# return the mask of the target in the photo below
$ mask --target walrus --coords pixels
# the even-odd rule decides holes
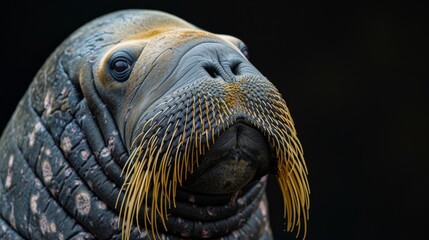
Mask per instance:
[[[86,24],[71,35],[53,52],[36,75],[3,132],[0,142],[0,197],[1,201],[0,238],[5,239],[173,239],[198,238],[247,239],[272,239],[265,191],[267,174],[275,175],[283,195],[286,230],[293,231],[305,238],[309,213],[309,186],[302,148],[289,111],[282,96],[273,84],[248,61],[248,48],[240,39],[231,36],[209,33],[171,14],[150,10],[123,10],[102,16]]]

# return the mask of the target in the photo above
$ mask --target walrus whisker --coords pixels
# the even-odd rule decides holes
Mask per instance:
[[[158,194],[157,196],[158,190],[158,186],[156,181],[154,181],[152,188],[152,194],[153,192],[152,201],[152,209],[150,212],[150,220],[149,222],[152,230],[152,234],[155,234],[160,240],[157,226],[157,223],[155,219],[156,207],[158,205],[156,199],[157,201]],[[163,220],[162,217],[164,216],[160,216],[161,218],[161,220]]]
[[[180,149],[181,145],[178,145],[176,149],[175,158],[174,156],[173,173],[173,185],[172,190],[171,189],[171,183],[169,186],[170,190],[168,191],[172,191],[172,197],[174,203],[173,206],[176,207],[175,205],[175,201],[174,200],[176,196],[176,190],[179,174],[178,176],[179,166],[178,160],[181,156],[181,154]],[[170,207],[170,203],[169,201],[169,205]]]
[[[186,142],[184,155],[183,157],[183,161],[181,165],[181,171],[183,174],[180,176],[183,176],[186,181],[187,177],[187,174],[184,174],[185,171],[186,172],[187,171],[189,162],[190,162],[189,158],[189,154],[190,148],[189,150],[190,145],[191,144],[189,144],[192,138],[192,134],[190,134],[190,136],[187,140]]]
[[[147,200],[147,196],[150,185],[149,180],[153,174],[153,171],[149,169],[151,165],[154,164],[152,160],[153,152],[156,150],[157,134],[160,130],[159,128],[154,135],[152,135],[148,142],[148,147],[143,155],[149,157],[142,160],[144,161],[134,161],[133,166],[129,170],[126,175],[125,182],[128,182],[129,184],[125,191],[125,197],[123,203],[121,204],[121,208],[119,216],[123,216],[123,218],[128,220],[122,222],[122,231],[126,240],[129,238],[132,220],[135,212],[137,216],[140,209],[136,205],[141,206],[141,199],[136,197],[136,193],[140,192],[145,194],[145,199]],[[137,157],[141,157],[142,149],[140,146],[133,151],[134,152],[138,153]],[[145,166],[147,164],[148,170],[144,172],[143,176],[140,174],[130,174],[133,172],[141,173]],[[128,202],[128,206],[125,212],[121,211],[125,208],[124,202]],[[136,191],[134,190],[136,186],[140,186],[140,190]],[[141,182],[146,183],[140,185],[134,184],[137,182]],[[146,200],[145,202],[145,209],[149,208]],[[148,217],[146,212],[145,222]],[[133,157],[136,157],[136,154],[132,154]]]
[[[199,117],[201,125],[201,132],[204,133],[205,131],[205,126],[204,122],[205,122],[203,119],[203,113],[201,99],[199,95],[198,98],[198,103],[199,113]]]
[[[218,126],[222,126],[222,130],[224,131],[225,122],[222,115],[220,111],[220,107],[219,109],[216,109],[216,111],[218,114],[218,118],[214,118],[214,119],[218,119],[218,123],[217,124]],[[217,106],[221,106],[220,101],[218,98],[214,98],[214,99],[217,103]],[[215,106],[215,103],[214,105],[212,101],[211,104],[212,102],[212,106]],[[220,133],[218,131],[218,138]],[[214,110],[213,112],[215,112]]]
[[[178,128],[179,121],[176,121],[173,132],[167,147],[166,154],[165,153],[161,161],[161,162],[164,166],[161,167],[162,171],[163,169],[162,176],[162,186],[164,186],[163,192],[166,196],[167,199],[170,199],[170,193],[168,189],[168,178],[170,171],[170,165],[168,165],[168,168],[166,173],[165,171],[167,167],[167,162],[169,162],[167,158],[170,158],[170,154],[172,143],[175,138]]]
[[[159,210],[158,208],[158,204],[154,205],[153,204],[158,198],[159,191],[158,187],[159,179],[159,174],[163,171],[162,160],[161,162],[160,171],[157,171],[151,170],[155,172],[155,178],[153,178],[153,184],[154,188],[152,190],[153,195],[152,202],[152,207],[155,207],[155,210]],[[156,160],[153,165],[154,167],[158,164],[159,156],[163,150],[163,148],[166,136],[167,136],[168,130],[171,126],[169,123],[162,139],[161,140],[160,147],[159,147],[154,159]],[[152,222],[155,222],[155,226],[156,225],[154,213],[152,210],[151,215]],[[160,216],[162,222],[164,222],[164,214]],[[164,156],[167,155],[166,153]],[[171,120],[171,115],[170,118]],[[153,224],[152,227],[153,229]]]
[[[153,168],[158,165],[157,159],[160,159],[160,154],[162,150],[168,130],[171,126],[171,124],[167,126],[167,129],[164,133],[164,135],[160,142],[160,145],[157,152],[153,158],[149,156],[149,160],[146,167],[147,169],[145,174],[143,180],[137,177],[134,182],[131,178],[131,180],[126,180],[132,185],[136,182],[145,181],[145,179],[149,179],[148,175],[153,175],[151,179],[156,179],[150,184],[147,180],[145,185],[141,185],[140,192],[144,189],[147,194],[149,188],[152,186],[152,209],[149,217],[146,212],[145,222],[146,230],[148,222],[151,226],[152,230],[156,236],[158,236],[156,223],[155,218],[156,213],[160,218],[163,223],[165,229],[166,227],[164,217],[166,214],[167,205],[167,201],[169,202],[171,191],[171,182],[169,182],[165,176],[168,176],[170,171],[170,166],[165,173],[167,159],[172,149],[171,148],[172,142],[177,132],[179,122],[176,122],[172,136],[170,139],[166,152],[161,160],[160,171],[150,170],[152,165]],[[193,170],[192,166],[195,161],[196,157],[192,155],[191,159],[190,164],[186,164],[185,172],[190,169],[192,172]],[[134,213],[134,207],[130,207],[127,220],[130,220],[130,218]],[[152,150],[155,143],[154,138],[151,138],[150,143],[148,148]],[[141,156],[141,150],[138,155],[135,151],[129,156],[140,158]],[[140,172],[143,168],[127,168],[130,170]],[[128,193],[128,198],[125,200],[131,200],[130,198],[136,197],[136,195],[129,195]],[[142,149],[144,141],[141,142],[137,149]],[[146,205],[145,209],[148,209],[147,201],[148,199],[146,195],[145,199]],[[145,161],[141,161],[139,166],[143,167]],[[157,183],[161,175],[161,186]],[[130,187],[126,189],[131,192],[134,188]],[[141,201],[136,201],[137,205],[141,205]],[[134,201],[130,201],[130,205],[131,204],[135,206]],[[190,152],[194,153],[191,149],[187,149],[187,152],[192,151]],[[147,151],[143,156],[146,160]],[[178,178],[179,182],[181,183],[181,177]],[[174,185],[178,180],[173,180]],[[161,196],[161,201],[156,200]],[[186,139],[188,140],[186,145],[188,145],[190,139]],[[182,136],[186,134],[185,129]],[[173,199],[173,205],[175,205],[175,201]],[[193,131],[195,132],[195,127],[193,127]],[[197,139],[199,135],[195,135]],[[160,190],[161,187],[164,186],[164,188]],[[175,196],[175,189],[173,194]],[[176,164],[175,168],[178,169]],[[183,145],[183,142],[179,145]],[[140,138],[141,134],[138,135]],[[176,157],[181,155],[176,155]],[[180,140],[185,138],[181,138]],[[177,169],[175,172],[177,173]],[[140,194],[137,196],[141,196]],[[160,123],[161,121],[157,122]],[[138,217],[137,220],[138,223]]]
[[[136,142],[140,139],[146,139],[146,138],[150,131],[148,130],[149,131],[141,132],[135,137],[134,138],[132,142],[131,141],[131,146],[135,146]],[[156,117],[162,113],[163,112],[157,112],[156,114],[146,121],[145,122],[142,128],[145,129],[146,129],[147,124],[151,123],[153,124],[153,122]],[[142,144],[144,143],[140,143],[140,147]],[[152,124],[152,126],[153,128],[154,126]]]
[[[209,129],[213,129],[212,128],[209,115],[209,110],[207,98],[205,95],[203,95],[205,108],[206,112],[205,110],[205,116],[207,120],[208,126]],[[200,104],[201,106],[201,101]]]
[[[292,198],[294,203],[294,206],[299,209],[301,208],[301,201],[299,192],[300,192],[297,188],[295,183],[297,182],[296,175],[295,177],[296,172],[294,170],[295,167],[293,163],[289,174],[291,181],[288,182],[288,187],[293,190]],[[300,211],[293,211],[293,217],[292,222],[296,222],[298,218],[299,220],[300,218]],[[298,225],[298,234],[300,231],[300,224],[296,224]]]
[[[209,102],[210,107],[211,105],[210,113],[211,111],[212,115],[213,124],[216,125],[216,128],[219,128],[219,124],[218,122],[219,120],[217,116],[220,116],[220,114],[217,114],[217,109],[215,107],[213,100],[213,98],[209,98],[211,99],[204,101],[208,103]],[[212,136],[215,136],[214,133],[214,126],[212,129]],[[212,144],[214,144],[214,137],[212,139]],[[204,97],[206,96],[204,95],[203,95]]]
[[[145,190],[145,186],[143,185],[139,185],[141,186],[136,186],[138,190],[139,191],[135,191],[136,193],[136,205],[140,205],[142,204],[141,202],[143,194],[147,194],[143,191]],[[145,178],[149,176],[146,174],[141,175],[137,176],[136,181],[136,182],[140,182],[145,180],[140,180],[141,178]],[[141,162],[136,170],[136,172],[141,171],[141,169],[145,166]],[[139,222],[139,218],[137,218],[137,226],[140,233],[141,231]],[[138,216],[141,209],[140,208],[136,208],[136,215]],[[132,216],[134,214],[131,214],[128,216]]]
[[[295,137],[289,139],[289,143],[286,150],[289,153],[286,161],[279,161],[279,165],[278,167],[279,171],[277,179],[280,186],[285,204],[284,212],[288,223],[287,226],[287,231],[294,231],[294,226],[298,226],[297,237],[301,231],[301,213],[303,214],[302,218],[308,221],[308,216],[307,212],[309,207],[308,193],[309,194],[307,179],[304,174],[306,173],[306,167],[303,167],[303,160],[302,149],[298,148],[301,146],[298,139]],[[303,238],[305,238],[307,231],[306,221],[304,221],[304,231]]]
[[[131,219],[135,212],[137,216],[140,209],[136,208],[134,202],[137,202],[137,205],[140,201],[140,198],[136,197],[142,195],[142,187],[144,186],[139,186],[134,182],[139,182],[140,177],[141,178],[146,178],[151,175],[151,172],[148,172],[144,175],[138,175],[133,179],[131,180],[130,185],[131,187],[127,190],[131,192],[131,194],[128,198],[130,202],[129,203],[131,207],[130,212],[128,215],[128,219]],[[137,172],[141,170],[144,166],[144,164],[142,163],[138,163],[135,170]],[[127,225],[127,226],[131,227],[131,224]],[[139,227],[138,226],[138,230],[141,231]],[[138,190],[133,190],[136,189]]]

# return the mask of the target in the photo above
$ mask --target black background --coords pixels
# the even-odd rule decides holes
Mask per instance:
[[[89,20],[112,11],[129,8],[143,8],[167,11],[211,32],[229,34],[241,38],[249,46],[252,63],[279,88],[288,104],[304,147],[311,187],[311,213],[308,239],[420,239],[427,234],[428,216],[429,129],[428,44],[428,9],[409,1],[380,3],[356,1],[326,2],[286,1],[78,1],[5,1],[1,9],[1,56],[0,105],[1,109],[0,130],[4,127],[34,75],[52,51],[71,33]],[[275,185],[270,187],[272,224],[276,239],[294,238],[283,231],[282,202]]]

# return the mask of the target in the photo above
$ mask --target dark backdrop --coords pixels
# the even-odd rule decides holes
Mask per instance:
[[[127,8],[143,8],[163,10],[179,16],[200,27],[209,31],[237,36],[248,44],[252,63],[279,88],[287,102],[296,123],[298,132],[303,144],[310,174],[311,194],[311,213],[308,239],[418,239],[425,235],[429,213],[427,192],[429,188],[428,180],[429,164],[428,64],[427,8],[411,3],[364,3],[360,1],[322,2],[288,1],[282,6],[274,1],[93,1],[74,1],[33,1],[26,3],[19,1],[8,1],[1,7],[1,57],[0,104],[1,108],[0,129],[6,124],[16,105],[37,71],[51,52],[73,31],[91,19],[111,11]],[[276,239],[293,238],[283,231],[282,200],[275,186],[269,188],[271,207],[272,223]]]

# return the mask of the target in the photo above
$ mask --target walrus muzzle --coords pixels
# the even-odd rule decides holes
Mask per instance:
[[[203,43],[192,48],[182,57],[176,69],[165,81],[175,80],[169,91],[143,111],[132,110],[129,117],[133,126],[126,129],[133,129],[131,136],[130,158],[124,168],[125,182],[124,186],[125,192],[123,203],[133,203],[121,206],[121,213],[125,219],[134,216],[147,227],[152,226],[155,233],[159,223],[171,233],[172,229],[167,223],[169,209],[176,208],[176,196],[178,191],[194,194],[231,196],[251,187],[263,176],[270,172],[276,174],[283,193],[288,216],[289,224],[300,222],[301,214],[306,220],[308,200],[308,186],[302,150],[288,108],[277,89],[234,49],[217,43]],[[149,209],[144,214],[140,215],[140,209]]]

